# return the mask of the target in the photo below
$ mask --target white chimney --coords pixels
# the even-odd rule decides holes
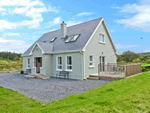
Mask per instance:
[[[61,25],[61,38],[62,38],[66,37],[67,33],[66,23],[64,23],[64,20]]]

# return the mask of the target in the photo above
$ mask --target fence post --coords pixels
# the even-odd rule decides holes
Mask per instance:
[[[125,77],[127,77],[127,65],[125,65]]]

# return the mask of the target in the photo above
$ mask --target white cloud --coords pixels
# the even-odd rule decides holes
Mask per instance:
[[[47,23],[44,24],[46,24],[45,27],[49,28],[56,25],[61,23],[61,18],[59,17],[55,18],[54,20]]]
[[[115,47],[118,49],[123,49],[135,47],[140,45],[127,45],[115,44]]]
[[[90,12],[82,12],[84,13],[80,13],[75,16],[81,16],[88,15],[92,15],[94,13]]]
[[[3,39],[4,38],[8,36],[20,36],[20,33],[4,33],[3,35]]]
[[[112,7],[110,8],[117,9],[122,9],[119,7]]]
[[[147,49],[142,52],[150,52],[150,49]]]
[[[4,8],[0,8],[0,11],[6,11],[6,9]]]
[[[11,10],[8,12],[4,12],[0,13],[1,14],[4,16],[4,15],[11,14],[15,14],[22,15],[28,17],[32,18],[30,19],[32,20],[22,20],[21,22],[8,22],[6,19],[5,22],[6,23],[8,27],[6,27],[0,23],[0,30],[5,29],[13,29],[17,27],[26,26],[28,26],[28,28],[36,28],[40,27],[40,23],[44,20],[43,19],[42,13],[47,12],[53,12],[58,13],[58,11],[57,7],[54,7],[48,6],[39,0],[12,0],[14,1],[10,0],[0,0],[0,6],[10,7],[11,5]],[[0,10],[4,10],[2,11],[6,10],[1,8]],[[8,26],[9,23],[12,24]],[[0,21],[2,21],[1,19]]]
[[[31,47],[31,44],[26,44],[24,41],[20,40],[8,40],[1,38],[0,39],[0,51],[7,51],[21,53],[25,51],[30,45]]]
[[[34,36],[30,38],[28,37],[23,39],[28,39],[37,40],[37,36]]]
[[[0,30],[7,29],[13,29],[17,27],[17,23],[8,22],[7,20],[0,20]]]
[[[108,30],[113,33],[114,32],[116,31],[114,30]]]
[[[66,26],[70,26],[75,25],[83,22],[79,21],[69,21],[65,23],[68,25]]]
[[[39,0],[1,0],[0,3],[1,6],[28,6],[26,5],[33,6],[42,6],[45,4],[43,3]]]
[[[145,0],[141,0],[141,2],[140,0],[141,4],[133,3],[135,4],[127,4],[120,8],[122,9],[118,12],[123,13],[125,13],[129,15],[128,18],[117,20],[115,21],[118,23],[125,25],[125,28],[129,28],[128,27],[132,28],[136,30],[141,30],[145,32],[150,32],[150,28],[149,30],[150,26],[150,0],[148,0],[145,2],[144,2]]]

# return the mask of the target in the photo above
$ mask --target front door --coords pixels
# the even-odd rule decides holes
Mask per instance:
[[[105,56],[100,56],[99,59],[99,64],[101,65],[100,69],[101,71],[105,71],[105,62],[106,62],[105,58],[106,60]]]
[[[40,73],[40,67],[42,67],[42,57],[37,57],[39,58],[35,58],[36,62],[36,73]]]

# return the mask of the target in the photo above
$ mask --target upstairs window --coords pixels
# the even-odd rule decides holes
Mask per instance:
[[[105,43],[105,39],[103,34],[100,34],[100,42]]]

